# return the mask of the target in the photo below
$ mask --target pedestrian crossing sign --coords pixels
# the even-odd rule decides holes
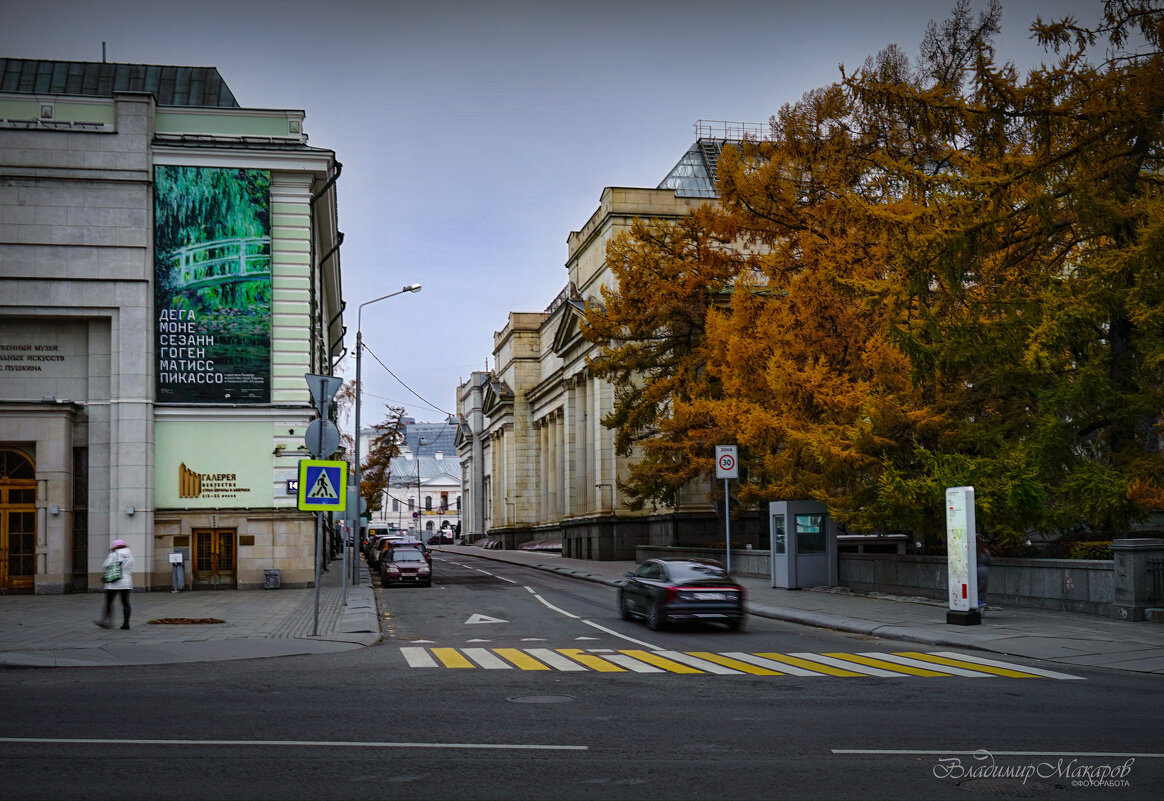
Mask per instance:
[[[303,459],[299,463],[298,498],[298,509],[302,511],[332,511],[346,509],[347,463],[340,461]]]

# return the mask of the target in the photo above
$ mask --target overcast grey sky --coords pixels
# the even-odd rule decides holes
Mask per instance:
[[[304,109],[310,144],[334,150],[344,166],[339,189],[343,290],[348,306],[346,376],[351,379],[357,305],[416,281],[424,290],[383,301],[364,310],[364,422],[380,420],[386,403],[403,406],[419,421],[438,421],[455,410],[455,386],[490,360],[494,331],[503,328],[509,311],[541,311],[566,284],[566,238],[595,211],[604,186],[656,186],[691,144],[696,119],[763,123],[784,104],[838,77],[838,64],[853,68],[891,42],[915,55],[929,19],[946,17],[955,0],[767,0],[541,0],[380,0],[227,0],[0,0],[0,57],[100,61],[105,41],[108,62],[216,66],[243,107]],[[1027,67],[1042,57],[1028,37],[1030,21],[1072,13],[1091,24],[1103,9],[1100,0],[1005,0],[999,55]]]

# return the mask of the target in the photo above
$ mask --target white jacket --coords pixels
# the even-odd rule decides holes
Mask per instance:
[[[127,589],[132,590],[133,585],[132,578],[134,563],[134,558],[128,546],[111,550],[102,564],[102,571],[113,562],[120,560],[122,564],[122,571],[121,578],[117,581],[103,584],[104,590],[116,590]]]

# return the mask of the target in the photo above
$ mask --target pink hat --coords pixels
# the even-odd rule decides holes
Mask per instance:
[[[113,540],[112,547],[113,549],[119,548],[126,547],[126,542],[120,539]]]

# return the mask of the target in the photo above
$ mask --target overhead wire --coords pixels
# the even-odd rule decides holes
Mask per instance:
[[[384,363],[366,344],[363,345],[364,351],[370,354],[384,370],[409,392],[432,410],[442,413],[447,417],[455,416],[452,413],[436,405],[427,399],[420,395],[401,379],[389,368]]]

